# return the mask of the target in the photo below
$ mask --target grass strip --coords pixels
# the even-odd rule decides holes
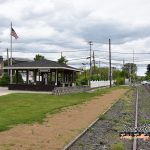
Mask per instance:
[[[3,131],[8,129],[15,125],[20,124],[30,124],[36,122],[41,122],[41,124],[43,120],[46,116],[46,114],[53,114],[61,111],[62,109],[63,108],[74,105],[77,105],[93,99],[94,97],[102,95],[117,89],[127,88],[129,87],[112,87],[114,88],[109,88],[99,89],[91,93],[86,92],[82,93],[71,94],[58,96],[45,94],[28,94],[22,93],[11,94],[3,96],[0,96],[0,131]]]

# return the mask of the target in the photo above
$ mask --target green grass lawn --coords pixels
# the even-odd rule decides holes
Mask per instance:
[[[92,99],[93,97],[101,95],[116,89],[118,89],[118,87],[114,87],[116,88],[109,89],[109,88],[98,90],[92,93],[82,93],[65,95],[61,96],[57,96],[45,94],[11,94],[3,96],[0,96],[0,131],[6,130],[17,124],[24,124],[22,123],[28,124],[36,122],[42,122],[46,115],[47,114],[52,114],[61,111],[61,108],[67,107],[68,106],[80,104],[84,102]],[[125,88],[123,87],[122,87],[120,88]]]

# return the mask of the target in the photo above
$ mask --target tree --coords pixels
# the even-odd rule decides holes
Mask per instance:
[[[126,78],[131,78],[131,81],[129,82],[134,82],[135,79],[136,81],[137,75],[136,76],[137,68],[136,64],[132,63],[127,63],[125,64],[124,65],[122,69],[124,74],[125,79]]]
[[[35,61],[37,61],[45,59],[45,57],[39,54],[36,54],[36,56],[34,58]]]
[[[150,72],[150,63],[149,65],[148,63],[147,68],[146,74],[149,74]]]
[[[65,56],[61,56],[58,60],[57,62],[61,64],[67,64],[68,61]]]
[[[145,76],[146,80],[150,80],[150,64],[147,65],[147,70],[145,74],[146,74],[146,78]]]
[[[126,79],[127,78],[131,77],[130,76],[131,74],[131,76],[136,74],[137,70],[137,68],[136,64],[131,63],[128,63],[124,64],[124,65],[122,69],[124,71]]]

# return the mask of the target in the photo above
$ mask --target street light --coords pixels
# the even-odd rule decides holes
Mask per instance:
[[[92,63],[91,59],[92,55],[91,53],[92,49],[92,45],[93,45],[92,41],[87,42],[89,43],[90,47],[90,76],[91,78],[92,70]]]
[[[86,78],[86,63],[82,63],[84,72],[85,74],[85,80]]]

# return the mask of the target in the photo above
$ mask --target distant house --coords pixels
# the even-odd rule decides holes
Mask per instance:
[[[15,64],[27,62],[31,62],[32,60],[25,58],[13,57],[12,60],[12,64]],[[10,57],[7,61],[7,58],[4,62],[5,66],[8,66],[8,60],[10,65],[11,58],[10,60]]]
[[[80,69],[74,68],[65,64],[61,64],[57,62],[49,60],[45,60],[44,58],[44,60],[28,62],[14,64],[14,65],[6,67],[4,67],[4,69],[11,70],[13,70],[13,74],[16,74],[16,83],[11,84],[9,85],[9,89],[14,90],[30,90],[45,91],[49,91],[53,90],[56,85],[57,87],[64,86],[73,86],[75,82],[76,78],[76,73],[81,71]],[[19,83],[18,80],[19,73],[21,74],[23,73],[24,74],[26,79],[24,83]],[[32,75],[32,79],[30,78]]]
[[[0,75],[1,77],[3,73],[4,61],[3,63],[3,58],[4,57],[0,56]]]

